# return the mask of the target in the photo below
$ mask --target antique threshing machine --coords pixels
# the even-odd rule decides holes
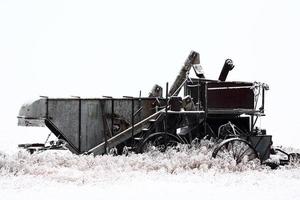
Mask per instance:
[[[154,146],[163,151],[170,146],[174,146],[180,143],[189,144],[195,139],[214,138],[218,141],[213,152],[212,157],[222,156],[223,152],[229,152],[238,164],[244,160],[251,160],[257,158],[262,162],[268,160],[270,155],[279,151],[286,156],[280,161],[282,165],[289,162],[291,155],[279,150],[272,148],[272,136],[266,134],[266,130],[258,128],[256,124],[258,118],[264,116],[265,91],[269,89],[265,83],[249,82],[226,81],[227,75],[234,67],[232,60],[226,59],[218,80],[207,79],[204,75],[200,63],[200,58],[197,52],[192,51],[189,55],[174,82],[168,90],[168,83],[163,96],[163,88],[155,84],[148,97],[134,97],[114,98],[110,97],[96,98],[53,98],[43,97],[29,104],[23,105],[20,110],[17,123],[22,126],[46,126],[58,138],[60,142],[53,142],[49,145],[43,144],[24,144],[19,146],[32,151],[36,150],[57,149],[63,145],[75,154],[90,154],[101,155],[115,148],[117,153],[122,153],[124,146],[127,150],[139,153],[145,152],[150,146]],[[193,68],[197,78],[189,78],[189,72]]]

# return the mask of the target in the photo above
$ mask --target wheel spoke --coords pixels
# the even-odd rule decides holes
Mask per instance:
[[[167,133],[168,134],[161,132],[163,133],[155,133],[147,137],[138,148],[138,152],[140,153],[151,150],[151,149],[155,149],[162,152],[166,151],[168,148],[169,147],[175,147],[180,141],[177,137],[171,134]]]
[[[233,145],[235,144],[235,141],[232,141],[232,153],[234,160],[236,157],[236,150],[235,152],[237,145]]]
[[[252,149],[248,148],[240,155],[241,159],[244,155],[248,155],[246,154],[245,153]]]
[[[241,147],[237,155],[239,158],[243,149],[243,147]],[[241,144],[242,144],[242,143],[241,142]]]
[[[248,159],[244,161],[250,161],[256,158],[257,158],[257,154],[255,150],[252,148],[250,144],[243,140],[238,138],[230,138],[232,139],[225,140],[219,144],[219,146],[215,149],[213,153],[213,157],[221,157],[226,158],[230,157],[234,159],[236,162],[237,165],[245,159]]]

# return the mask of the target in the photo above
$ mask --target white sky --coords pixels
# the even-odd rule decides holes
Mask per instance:
[[[129,0],[125,1],[76,1],[72,0],[44,1],[22,1],[0,0],[0,63],[1,119],[0,135],[11,138],[17,137],[16,131],[24,131],[16,128],[18,111],[22,103],[30,99],[37,99],[39,95],[58,96],[68,97],[72,95],[78,95],[83,97],[107,95],[117,96],[130,95],[138,95],[139,90],[143,90],[143,95],[147,95],[154,83],[164,86],[167,81],[172,82],[191,49],[200,52],[202,65],[208,78],[217,78],[225,59],[232,58],[236,66],[229,76],[229,80],[241,80],[267,82],[271,88],[266,99],[267,115],[262,125],[267,128],[268,133],[273,135],[275,144],[291,145],[300,148],[300,121],[298,117],[300,97],[298,90],[299,84],[300,16],[300,3],[296,1],[265,1],[261,0],[249,1],[228,0],[224,1],[164,1],[160,0],[142,1]]]

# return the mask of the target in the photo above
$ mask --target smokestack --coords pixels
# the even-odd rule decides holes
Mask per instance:
[[[218,80],[223,81],[225,81],[228,75],[229,71],[231,71],[235,66],[233,65],[233,61],[230,59],[226,59],[221,72]]]

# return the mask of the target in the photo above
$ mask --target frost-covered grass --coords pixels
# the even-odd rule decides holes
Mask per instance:
[[[156,172],[164,174],[197,173],[211,172],[218,173],[224,173],[243,172],[249,170],[254,170],[259,171],[264,170],[268,172],[269,168],[260,164],[258,160],[236,164],[234,160],[230,159],[213,159],[211,156],[214,145],[215,144],[207,140],[203,140],[199,143],[196,143],[191,146],[182,145],[174,149],[168,149],[165,153],[155,150],[142,154],[133,154],[117,156],[109,155],[98,156],[88,155],[75,155],[67,151],[49,151],[30,154],[25,151],[19,151],[13,154],[0,153],[0,172],[1,176],[23,176],[27,175],[44,177],[59,182],[89,183],[94,182],[112,180],[124,176],[139,174],[144,174]],[[284,168],[292,168],[297,166],[291,165]]]
[[[66,151],[51,151],[36,153],[31,155],[25,151],[20,151],[11,155],[4,154],[0,154],[0,172],[2,176],[22,176],[26,175],[41,176],[60,182],[90,182],[110,180],[124,175],[139,173],[147,173],[156,172],[168,174],[179,174],[185,172],[190,172],[197,173],[211,171],[218,173],[231,172],[239,172],[247,170],[260,170],[264,169],[257,160],[250,162],[236,165],[234,160],[228,159],[212,159],[211,156],[214,144],[207,140],[203,140],[201,143],[195,144],[191,147],[183,144],[175,149],[168,149],[165,153],[155,150],[142,154],[133,154],[117,156],[109,155],[98,156],[88,155],[82,155],[78,156]]]
[[[102,156],[84,155],[78,156],[66,151],[50,151],[37,153],[30,155],[25,150],[10,154],[0,153],[0,192],[6,195],[4,199],[18,199],[25,195],[34,194],[30,199],[70,197],[80,199],[89,195],[111,199],[124,198],[139,199],[137,198],[152,199],[170,198],[181,199],[190,196],[194,198],[199,195],[208,199],[216,199],[223,198],[230,194],[239,193],[245,194],[250,192],[249,196],[243,197],[243,199],[251,199],[250,197],[270,194],[266,199],[281,199],[287,193],[287,199],[297,199],[300,195],[300,169],[298,164],[282,167],[277,170],[272,170],[260,164],[257,160],[247,163],[241,163],[237,165],[230,159],[212,159],[211,155],[214,143],[204,140],[190,147],[183,145],[175,149],[170,149],[163,153],[154,150],[143,154],[132,154],[121,156],[106,155]],[[238,199],[239,195],[235,195],[233,199]]]

